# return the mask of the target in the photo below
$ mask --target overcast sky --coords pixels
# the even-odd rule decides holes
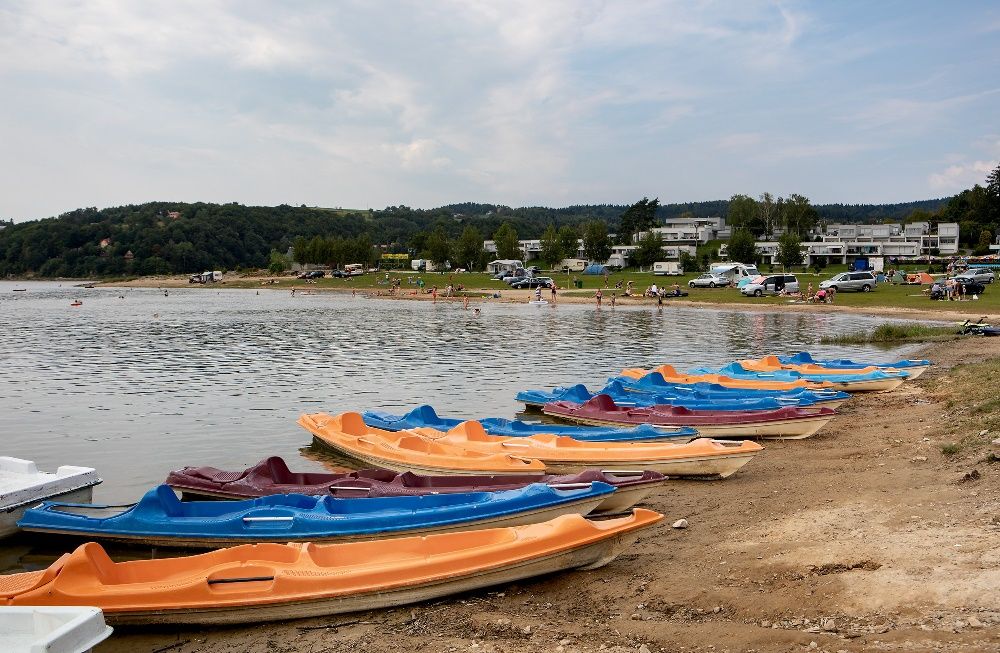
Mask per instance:
[[[383,208],[388,205],[431,207],[459,201],[555,206],[585,203],[631,203],[646,195],[667,202],[725,199],[735,193],[802,193],[817,203],[895,202],[945,196],[982,181],[1000,157],[1000,2],[980,2],[715,2],[423,0],[413,2],[148,0],[0,1],[0,219],[42,218],[80,207],[172,200]]]

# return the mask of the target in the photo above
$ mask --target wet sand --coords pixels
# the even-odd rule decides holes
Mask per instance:
[[[665,521],[614,562],[598,570],[572,572],[397,609],[237,628],[147,630],[119,629],[99,653],[147,651],[186,653],[364,651],[368,653],[415,651],[536,652],[610,651],[617,653],[651,651],[999,651],[1000,640],[1000,463],[990,462],[1000,449],[991,443],[1000,433],[979,434],[985,423],[997,424],[996,406],[984,413],[968,410],[950,372],[957,366],[1000,357],[1000,338],[973,338],[928,346],[920,353],[937,364],[920,378],[891,393],[854,397],[825,429],[807,441],[765,442],[766,451],[732,478],[716,482],[673,481],[645,504],[667,515]],[[944,455],[941,446],[968,437],[958,454]],[[689,520],[689,529],[671,529],[670,524],[681,517]]]

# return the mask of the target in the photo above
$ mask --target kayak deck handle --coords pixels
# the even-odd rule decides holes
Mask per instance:
[[[259,517],[243,517],[241,521],[248,522],[274,522],[293,521],[293,516],[261,516]]]
[[[623,476],[641,476],[645,473],[640,470],[624,470],[606,469],[601,471],[601,473],[606,474],[611,474]]]
[[[592,483],[574,483],[552,484],[548,484],[550,488],[561,490],[582,489],[591,487]]]
[[[208,579],[206,583],[210,585],[219,584],[239,583],[246,582],[263,582],[272,581],[276,578],[273,576],[257,576],[255,577],[240,577],[230,578]]]
[[[372,489],[371,487],[351,486],[329,486],[329,491],[334,492],[339,490],[354,491],[366,491],[370,493]]]

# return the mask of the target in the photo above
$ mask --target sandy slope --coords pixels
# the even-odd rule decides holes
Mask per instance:
[[[373,653],[396,651],[723,651],[1000,651],[1000,465],[985,460],[1000,432],[978,437],[980,445],[947,459],[940,445],[953,439],[957,408],[947,408],[943,393],[951,366],[1000,355],[1000,339],[969,339],[928,348],[924,355],[938,362],[935,368],[892,394],[855,397],[826,429],[809,441],[767,442],[767,450],[735,477],[721,482],[673,482],[647,504],[667,514],[667,524],[641,539],[630,552],[598,571],[570,573],[401,609],[244,628],[118,633],[99,652],[172,651],[179,653],[369,651]],[[959,431],[977,434],[983,418],[964,414]],[[673,530],[668,524],[681,516],[691,521],[688,530]],[[975,468],[978,480],[961,480]]]

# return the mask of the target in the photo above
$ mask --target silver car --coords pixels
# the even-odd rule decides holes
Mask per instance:
[[[777,295],[783,293],[795,293],[799,292],[799,283],[797,279],[794,275],[782,274],[774,274],[759,277],[744,286],[740,292],[746,296],[754,296],[759,297],[765,295]]]
[[[701,275],[693,279],[688,282],[689,287],[693,288],[700,287],[714,288],[719,287],[726,287],[730,285],[730,280],[728,277],[709,272]]]
[[[877,279],[875,273],[868,271],[857,271],[840,273],[832,278],[824,281],[819,284],[819,289],[834,289],[838,292],[851,290],[865,292],[869,292],[876,287]]]
[[[955,276],[955,280],[962,282],[972,281],[982,283],[992,283],[994,279],[994,273],[992,269],[986,268],[978,268],[974,269],[970,269]]]

